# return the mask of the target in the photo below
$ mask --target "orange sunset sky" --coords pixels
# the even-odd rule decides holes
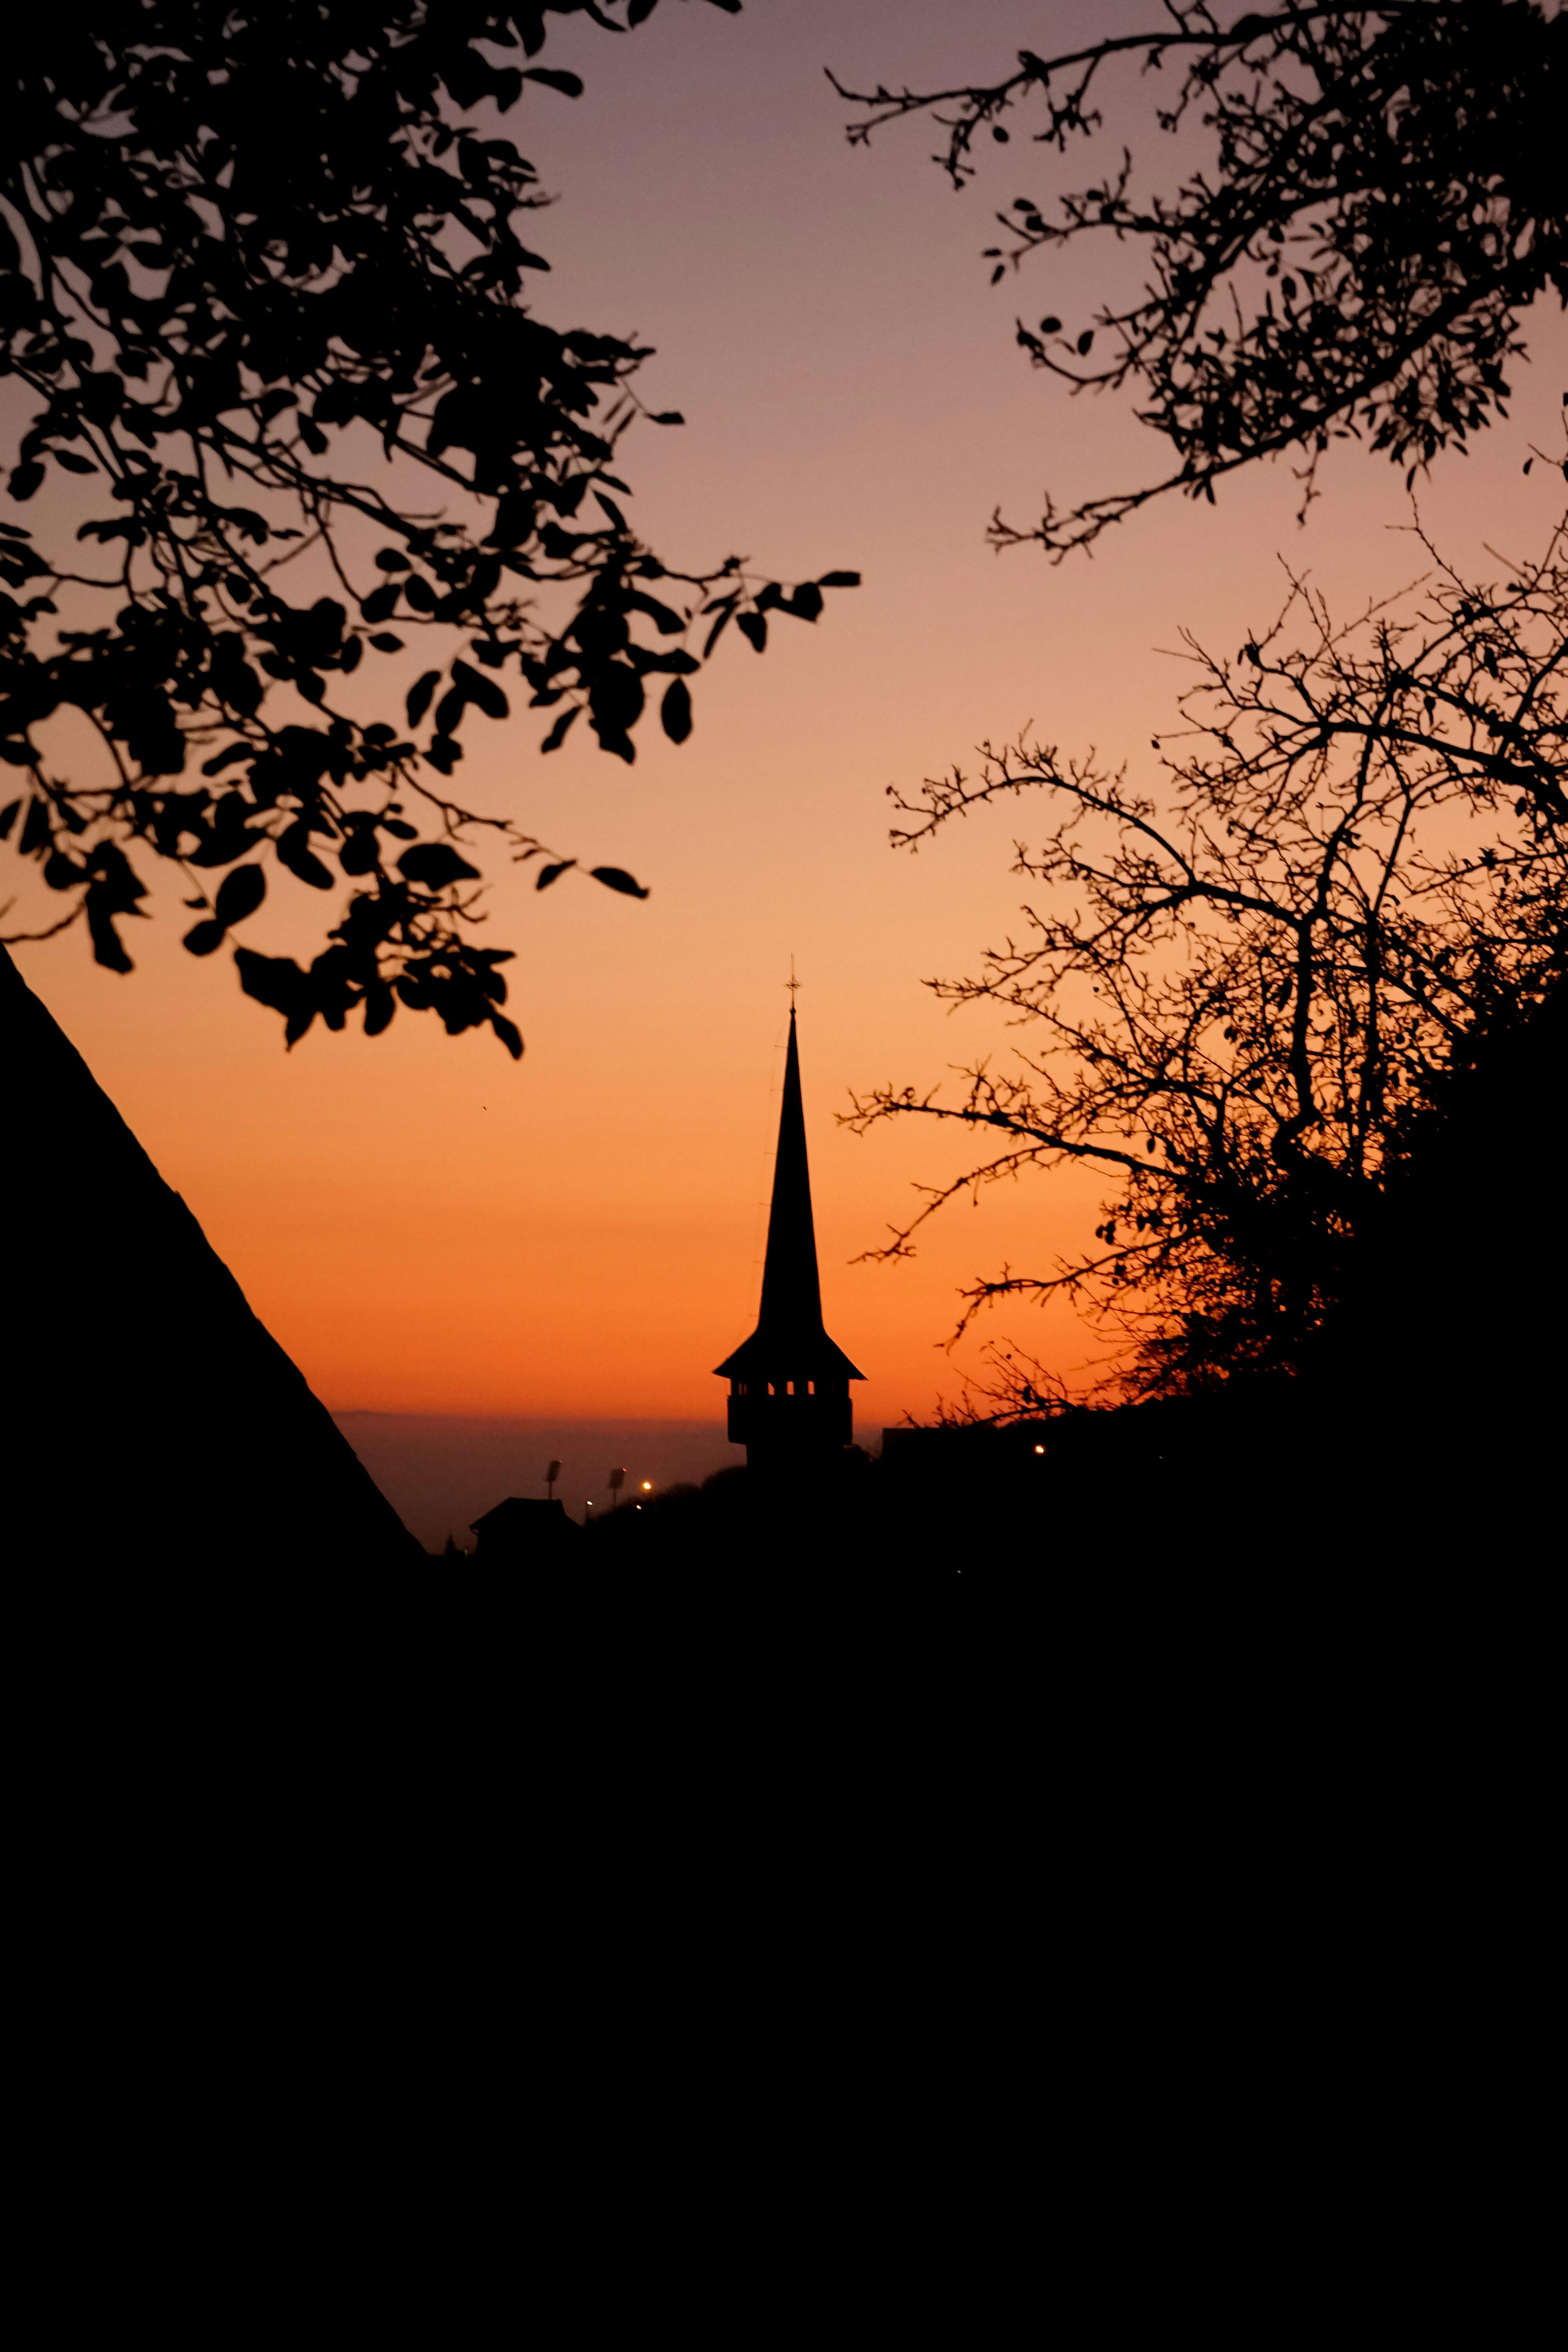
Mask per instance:
[[[542,761],[542,714],[468,723],[463,793],[510,808],[563,854],[630,867],[653,892],[641,905],[571,878],[538,897],[530,869],[498,870],[488,907],[528,1051],[515,1066],[486,1032],[457,1039],[405,1013],[379,1040],[315,1032],[286,1055],[277,1017],[243,998],[226,955],[198,965],[180,949],[179,888],[160,883],[155,921],[126,927],[138,971],[124,980],[93,966],[84,934],[16,950],[19,963],[319,1394],[335,1410],[494,1415],[718,1417],[723,1391],[710,1370],[752,1326],[794,954],[826,1325],[869,1376],[855,1402],[860,1430],[927,1412],[979,1351],[943,1352],[958,1286],[1002,1263],[1041,1271],[1095,1221],[1096,1181],[1074,1172],[1000,1191],[937,1222],[912,1264],[852,1265],[908,1208],[910,1182],[951,1174],[959,1147],[911,1125],[856,1140],[833,1122],[850,1093],[889,1078],[925,1086],[1008,1033],[932,1003],[921,977],[968,971],[1013,919],[1012,837],[1040,826],[1026,803],[973,821],[913,857],[889,851],[885,795],[1022,729],[1155,772],[1148,739],[1171,719],[1178,626],[1232,649],[1279,601],[1281,554],[1348,609],[1417,572],[1395,471],[1352,450],[1334,456],[1305,530],[1284,466],[1223,490],[1215,509],[1167,500],[1065,567],[985,548],[985,519],[1152,478],[1167,455],[1119,402],[1067,399],[1014,346],[1016,314],[1083,323],[1109,280],[1080,250],[992,289],[981,255],[997,207],[1092,177],[1091,150],[1066,167],[1016,138],[960,197],[930,162],[931,126],[914,123],[853,152],[825,75],[918,83],[1002,74],[1016,51],[1147,21],[1153,9],[1033,0],[748,0],[742,16],[673,5],[622,40],[581,25],[552,35],[543,62],[585,75],[581,101],[532,91],[505,126],[562,201],[528,231],[553,265],[537,303],[551,320],[637,333],[658,349],[638,383],[648,405],[683,411],[683,431],[638,430],[623,452],[636,523],[667,559],[707,563],[736,550],[784,580],[858,568],[815,628],[777,620],[763,659],[733,635],[695,688],[696,731],[680,750],[644,725],[634,769],[602,755],[584,729]],[[1521,469],[1531,442],[1554,446],[1565,339],[1547,318],[1507,423],[1421,491],[1423,517],[1461,567],[1542,543],[1550,506]],[[1096,1343],[1065,1307],[995,1323],[1068,1376],[1092,1364]],[[253,945],[304,945],[323,901],[282,890]],[[10,851],[0,900],[24,887]]]

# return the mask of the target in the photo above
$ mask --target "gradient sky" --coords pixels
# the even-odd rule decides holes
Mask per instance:
[[[901,82],[1002,73],[1017,49],[1148,20],[1145,7],[973,0],[749,0],[742,17],[670,5],[626,40],[573,26],[543,60],[584,72],[583,100],[531,93],[505,126],[562,200],[529,234],[554,264],[537,305],[551,320],[637,333],[658,348],[639,385],[650,405],[680,408],[686,429],[634,436],[624,460],[637,523],[671,562],[744,553],[784,579],[853,566],[865,576],[813,629],[779,620],[763,660],[735,637],[696,688],[696,732],[679,751],[644,729],[635,769],[602,756],[584,730],[542,761],[540,713],[468,724],[463,791],[507,804],[563,852],[631,867],[653,890],[641,905],[570,881],[538,898],[527,873],[500,873],[489,904],[529,1051],[517,1066],[485,1034],[455,1039],[405,1013],[380,1040],[316,1032],[286,1055],[277,1018],[242,998],[227,958],[194,963],[165,887],[158,922],[127,928],[138,971],[126,980],[94,968],[79,933],[17,959],[282,1343],[332,1408],[424,1413],[710,1416],[723,1395],[710,1370],[753,1324],[793,954],[799,972],[803,1064],[827,1328],[871,1376],[856,1399],[862,1430],[929,1410],[977,1352],[943,1353],[959,1285],[1000,1265],[1042,1271],[1094,1223],[1096,1180],[1069,1171],[947,1212],[910,1265],[850,1265],[908,1207],[910,1182],[950,1175],[959,1150],[913,1126],[856,1140],[833,1123],[850,1092],[889,1078],[925,1085],[1006,1035],[972,1013],[951,1018],[921,990],[922,976],[970,970],[1016,908],[1007,854],[1027,807],[976,819],[913,859],[888,850],[885,796],[1032,722],[1041,739],[1141,764],[1178,688],[1177,626],[1234,647],[1279,601],[1279,556],[1310,568],[1342,611],[1415,573],[1398,476],[1354,451],[1334,457],[1306,530],[1283,467],[1223,489],[1214,509],[1167,501],[1065,568],[984,547],[987,516],[1152,478],[1167,455],[1116,403],[1067,400],[1013,345],[1016,313],[1083,320],[1102,289],[1089,259],[1039,264],[993,291],[981,259],[995,208],[1085,178],[1019,143],[988,151],[981,184],[958,197],[930,163],[931,130],[916,123],[852,152],[824,71]],[[1521,468],[1531,441],[1555,447],[1565,338],[1550,318],[1508,423],[1422,492],[1424,515],[1458,564],[1541,545],[1551,515]],[[1095,1343],[1064,1307],[995,1323],[1068,1375],[1092,1361]],[[286,912],[255,945],[303,946]]]

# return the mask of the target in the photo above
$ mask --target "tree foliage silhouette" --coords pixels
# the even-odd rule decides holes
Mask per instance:
[[[0,521],[0,753],[23,788],[0,822],[68,908],[41,937],[84,918],[100,963],[132,968],[121,927],[148,895],[131,851],[177,863],[197,885],[186,947],[209,956],[259,908],[278,870],[323,894],[346,877],[353,894],[310,966],[238,948],[241,985],[283,1014],[289,1042],[359,1007],[368,1034],[384,1030],[400,1001],[459,1032],[484,1023],[517,1055],[499,950],[474,943],[472,840],[487,831],[546,887],[574,867],[510,818],[477,815],[454,795],[467,723],[506,719],[515,693],[552,716],[541,748],[550,752],[584,714],[605,751],[629,761],[651,692],[676,743],[691,732],[690,680],[731,621],[761,652],[773,612],[811,623],[847,572],[789,586],[752,574],[739,557],[684,571],[655,555],[626,520],[618,447],[642,410],[634,381],[648,350],[605,333],[544,324],[525,291],[548,263],[521,240],[519,223],[545,202],[534,167],[475,116],[579,93],[577,77],[535,64],[551,18],[582,14],[613,33],[642,24],[656,1],[281,0],[216,9],[202,0],[87,0],[36,18],[12,48],[0,181],[0,368],[33,402],[8,478],[14,513],[48,484],[57,513],[75,496],[75,552],[43,546],[21,520]],[[374,671],[423,637],[434,641],[417,678]],[[601,885],[645,897],[633,876],[598,866]],[[39,734],[63,712],[74,734]],[[83,720],[98,744],[82,769]]]
[[[1298,453],[1306,504],[1320,458],[1335,438],[1364,439],[1414,476],[1503,412],[1524,307],[1548,289],[1568,302],[1568,176],[1563,170],[1563,121],[1568,118],[1568,17],[1532,0],[1384,0],[1380,6],[1289,4],[1248,11],[1226,28],[1205,0],[1169,0],[1152,27],[1046,58],[1026,50],[1000,79],[936,90],[836,89],[861,110],[848,135],[862,144],[890,121],[930,112],[947,134],[939,162],[960,188],[974,176],[977,141],[1006,143],[1017,129],[1060,156],[1104,127],[1099,100],[1119,65],[1141,66],[1161,131],[1208,134],[1215,158],[1168,193],[1147,189],[1130,152],[1091,186],[1047,200],[1022,195],[1000,219],[1004,241],[988,250],[994,282],[1035,255],[1096,235],[1145,249],[1150,278],[1136,299],[1077,321],[1017,320],[1016,337],[1034,364],[1079,389],[1135,388],[1139,417],[1169,441],[1180,463],[1165,479],[1059,511],[1049,499],[1033,527],[992,520],[996,544],[1036,541],[1058,560],[1170,488],[1212,499],[1218,479],[1263,457]]]
[[[889,1086],[856,1104],[852,1125],[913,1117],[984,1130],[994,1153],[941,1188],[876,1256],[910,1255],[920,1225],[952,1198],[1026,1171],[1082,1161],[1112,1181],[1093,1249],[1038,1274],[1005,1270],[965,1293],[962,1329],[989,1303],[1071,1295],[1122,1351],[1117,1380],[1131,1394],[1173,1393],[1242,1370],[1299,1372],[1346,1297],[1388,1191],[1449,1116],[1460,1074],[1563,993],[1568,963],[1568,542],[1560,525],[1544,557],[1485,587],[1469,584],[1440,562],[1407,593],[1342,626],[1307,584],[1296,582],[1276,622],[1228,659],[1186,640],[1197,677],[1183,697],[1159,800],[1096,764],[1032,741],[984,751],[977,777],[955,770],[906,803],[895,839],[912,848],[973,808],[1027,792],[1049,795],[1058,818],[1040,849],[1018,844],[1015,868],[1041,897],[975,977],[929,983],[947,1002],[997,1004],[1040,1040],[1012,1069],[968,1068],[957,1099]],[[1023,1368],[1002,1376],[1004,1400],[1034,1410],[1045,1393]]]

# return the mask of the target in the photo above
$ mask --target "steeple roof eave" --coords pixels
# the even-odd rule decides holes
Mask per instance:
[[[820,1327],[814,1332],[775,1328],[770,1331],[761,1326],[715,1370],[715,1376],[734,1379],[792,1377],[863,1379],[867,1377]]]

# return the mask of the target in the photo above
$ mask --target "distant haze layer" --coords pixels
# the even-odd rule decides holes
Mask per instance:
[[[544,1496],[548,1463],[558,1458],[563,1469],[554,1492],[579,1522],[616,1505],[607,1482],[614,1468],[626,1471],[619,1507],[635,1507],[646,1480],[656,1492],[681,1481],[698,1482],[744,1459],[741,1450],[729,1446],[722,1423],[690,1421],[634,1420],[572,1421],[538,1418],[489,1418],[348,1411],[333,1416],[358,1455],[416,1538],[433,1551],[442,1549],[449,1534],[463,1549],[473,1547],[472,1522],[509,1496]]]

